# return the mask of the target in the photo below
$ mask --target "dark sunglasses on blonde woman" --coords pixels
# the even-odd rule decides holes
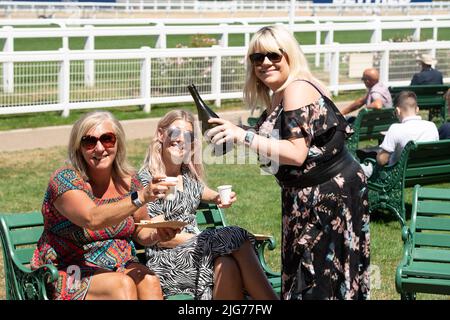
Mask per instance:
[[[264,61],[266,57],[273,63],[277,63],[281,61],[283,57],[283,50],[279,49],[281,53],[272,52],[264,53],[254,53],[249,55],[250,60],[253,65],[257,66],[261,65]]]
[[[184,137],[184,139],[185,141],[194,142],[194,133],[191,131],[187,130],[183,130],[178,127],[169,127],[167,130],[168,137],[169,137],[171,141],[175,140],[181,136],[182,134]]]
[[[90,136],[92,135],[86,135],[81,138],[81,146],[87,149],[88,150],[94,149],[96,146],[98,141],[100,141],[104,148],[113,148],[116,142],[116,137],[114,133],[110,132],[102,134],[100,137]]]

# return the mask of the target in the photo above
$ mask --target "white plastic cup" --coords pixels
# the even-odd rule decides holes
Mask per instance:
[[[177,190],[176,185],[174,186],[168,186],[168,191],[166,194],[166,195],[165,199],[171,201],[175,199],[176,191]],[[166,182],[174,183],[178,183],[178,178],[176,177],[167,177],[163,180]]]
[[[221,201],[221,204],[225,204],[223,205],[229,204],[231,196],[232,186],[233,185],[223,185],[217,187]]]

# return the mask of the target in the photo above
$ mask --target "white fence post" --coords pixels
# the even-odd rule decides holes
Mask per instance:
[[[316,32],[316,44],[318,47],[321,43],[321,32],[322,31],[318,30]],[[315,56],[315,66],[318,67],[320,66],[320,53],[316,53]],[[314,24],[318,26],[321,23],[317,20],[314,20]]]
[[[389,81],[389,65],[390,53],[389,49],[386,49],[382,54],[382,56],[380,62],[380,71],[379,69],[380,75],[380,81],[386,86]],[[385,43],[389,43],[387,42],[382,42]]]
[[[3,91],[6,93],[14,93],[14,66],[13,62],[3,62]],[[2,28],[7,34],[4,45],[3,52],[8,53],[14,53],[14,39],[12,33],[13,28],[10,26],[6,26]]]
[[[331,22],[327,22],[325,25],[327,26],[327,31],[325,39],[325,44],[330,44],[334,43],[334,29],[332,28],[332,24]],[[325,53],[324,56],[324,71],[328,71],[330,70],[331,58],[331,53]]]
[[[339,68],[340,52],[340,47],[339,43],[333,43],[333,45],[336,49],[335,50],[331,55],[331,63],[329,69],[330,81],[330,85],[333,89],[333,95],[337,96],[339,92],[338,86],[339,84],[339,72],[340,66]]]
[[[222,36],[219,42],[220,46],[224,47],[228,47],[228,40],[229,38],[227,29],[228,25],[226,24],[220,24],[219,26],[220,30],[224,30],[222,32]]]
[[[378,19],[380,18],[377,18],[373,20],[374,29],[371,36],[370,42],[373,43],[380,43],[382,40],[382,28],[381,21]]]
[[[150,47],[143,47],[141,48],[145,53],[145,57],[142,61],[141,65],[140,86],[140,95],[142,99],[144,99],[143,111],[146,113],[150,113],[151,109],[151,105],[150,101],[151,95],[151,64],[150,51]]]
[[[167,37],[165,32],[161,30],[165,30],[164,29],[164,23],[158,21],[157,26],[160,27],[161,31],[158,36],[157,41],[155,45],[155,48],[167,48]]]
[[[222,57],[217,50],[217,54],[213,59],[211,74],[211,92],[215,97],[215,105],[218,107],[222,106],[221,105],[221,96],[220,98],[221,90],[221,61]],[[213,46],[213,48],[220,48],[220,46]]]
[[[95,84],[95,64],[94,60],[89,59],[91,60],[85,60],[84,67],[84,78],[85,86],[88,87],[93,87]],[[95,50],[95,41],[92,32],[88,32],[89,35],[87,37],[85,43],[84,50],[89,50],[87,51]],[[93,26],[91,25],[87,25],[86,24],[85,29],[89,30],[93,30]]]
[[[62,57],[61,62],[58,79],[59,86],[58,94],[58,98],[59,102],[63,107],[63,111],[61,115],[64,117],[68,117],[70,113],[69,102],[70,104],[70,67],[69,50],[66,48],[60,48],[59,51]]]
[[[69,40],[67,36],[63,36],[62,39],[62,48],[66,48],[69,49]],[[62,30],[66,29],[67,27],[65,23],[63,22],[59,22],[58,24]]]
[[[244,46],[247,47],[248,47],[250,40],[250,33],[248,32],[246,32],[244,36]],[[246,27],[248,26],[248,22],[244,21],[241,23]]]
[[[420,36],[421,32],[420,21],[418,20],[414,20],[414,22],[413,22],[416,27],[414,32],[413,35],[413,40],[416,41],[420,41]]]

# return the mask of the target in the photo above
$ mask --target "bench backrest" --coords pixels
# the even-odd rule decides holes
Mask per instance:
[[[418,185],[414,187],[412,206],[411,225],[411,229],[413,249],[412,253],[414,261],[422,263],[425,268],[427,262],[436,262],[443,263],[433,267],[436,273],[450,269],[450,189],[436,188],[425,188]]]
[[[25,265],[29,264],[38,241],[43,231],[43,218],[41,212],[37,211],[30,213],[4,214],[0,216],[0,232],[4,251],[10,248],[21,263]],[[200,229],[211,228],[219,228],[226,225],[223,213],[215,204],[209,204],[201,203],[196,214],[198,224]]]
[[[43,231],[43,218],[41,212],[36,211],[31,213],[17,214],[6,214],[0,216],[0,231],[2,238],[3,250],[9,249],[14,256],[24,265],[29,264],[37,243]]]
[[[387,131],[391,124],[399,122],[394,112],[394,108],[382,109],[369,109],[363,108],[358,114],[357,118],[355,120],[353,127],[355,130],[359,130],[359,140],[378,138],[381,134],[382,131]]]
[[[417,97],[417,101],[419,108],[425,110],[429,110],[429,120],[432,121],[434,117],[441,117],[444,122],[448,118],[447,110],[448,108],[446,99],[444,97],[445,92],[450,88],[450,85],[447,85],[417,85],[409,86],[393,87],[389,87],[389,90],[393,99],[399,92],[407,90],[415,92]]]
[[[411,146],[407,160],[405,175],[405,186],[412,186],[416,184],[428,184],[436,182],[450,181],[450,139],[424,143],[416,143],[410,142]]]
[[[414,85],[410,86],[388,87],[393,99],[400,91],[412,91],[416,94],[419,108],[422,108],[444,106],[446,102],[443,95],[450,87],[450,85]]]

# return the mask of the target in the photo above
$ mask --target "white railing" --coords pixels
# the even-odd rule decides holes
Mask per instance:
[[[77,26],[68,26],[64,23],[60,23],[60,27],[40,28],[15,28],[8,26],[0,27],[0,39],[5,39],[4,52],[14,52],[14,39],[27,38],[33,39],[40,38],[62,38],[62,48],[69,48],[69,38],[85,38],[85,49],[92,49],[95,42],[95,37],[140,36],[157,36],[156,47],[165,49],[167,45],[167,36],[205,34],[220,34],[220,46],[227,47],[230,34],[244,34],[244,47],[248,44],[251,35],[266,24],[249,24],[243,21],[243,25],[232,25],[228,24],[210,25],[167,25],[160,23],[153,26],[128,26],[112,27],[85,25],[81,27]],[[382,42],[383,30],[397,30],[410,29],[414,30],[413,37],[414,41],[420,41],[421,29],[433,29],[432,40],[438,40],[438,33],[440,29],[450,29],[450,16],[446,19],[441,17],[440,19],[434,17],[428,18],[421,16],[403,21],[390,21],[374,17],[370,20],[358,22],[333,22],[327,21],[323,23],[316,20],[312,23],[301,23],[287,25],[292,32],[299,33],[316,33],[316,45],[321,44],[321,34],[325,33],[325,44],[334,43],[334,32],[351,32],[368,30],[372,33],[370,42],[377,43]],[[319,61],[316,60],[316,67]]]
[[[19,19],[0,19],[0,26],[36,26],[49,25],[60,26],[107,25],[112,26],[135,25],[163,25],[167,24],[174,25],[197,25],[206,24],[210,25],[231,24],[262,24],[287,23],[291,21],[285,14],[284,16],[258,17],[242,17],[220,18],[208,18],[204,17],[194,18],[123,18],[119,19],[103,18],[61,18],[37,19],[33,18]],[[434,15],[412,15],[368,16],[297,16],[293,18],[293,23],[302,23],[309,22],[313,23],[336,22],[368,22],[376,19],[382,22],[437,20],[450,20],[450,14],[438,14]]]
[[[241,98],[245,75],[245,47],[226,48],[216,46],[209,48],[157,49],[144,48],[129,50],[85,50],[71,51],[65,48],[55,51],[0,53],[0,114],[7,114],[61,110],[65,116],[72,109],[140,105],[149,113],[152,104],[183,102],[192,101],[186,89],[186,84],[195,83],[203,97],[208,100],[214,100],[216,105],[220,105],[222,99]],[[407,85],[414,73],[418,71],[415,59],[420,53],[432,53],[437,57],[438,67],[444,74],[446,82],[450,82],[450,41],[426,41],[426,42],[362,44],[344,44],[310,45],[302,46],[314,74],[328,85],[329,89],[335,94],[347,90],[364,89],[360,79],[363,68],[374,66],[380,70],[382,81],[389,85]],[[324,62],[320,68],[313,65],[316,55]]]
[[[95,12],[99,10],[117,12],[142,12],[146,11],[161,12],[175,11],[194,12],[230,12],[257,11],[262,13],[265,11],[282,11],[286,12],[291,10],[291,0],[281,1],[251,0],[215,1],[181,0],[169,0],[165,1],[157,0],[143,0],[130,1],[124,0],[117,3],[85,2],[22,2],[4,1],[0,2],[0,10],[7,12],[12,12],[28,10],[36,11],[43,10],[47,12],[53,11],[67,11],[72,12],[76,10]],[[353,3],[346,1],[339,3],[314,4],[309,1],[295,1],[295,10],[309,13],[314,15],[322,11],[333,11],[339,14],[350,11],[362,11],[366,12],[377,13],[401,10],[406,13],[419,10],[450,10],[450,3],[443,1],[438,1],[427,3],[408,3],[408,1],[389,1],[383,0],[376,3],[368,3],[365,1],[357,1]]]

